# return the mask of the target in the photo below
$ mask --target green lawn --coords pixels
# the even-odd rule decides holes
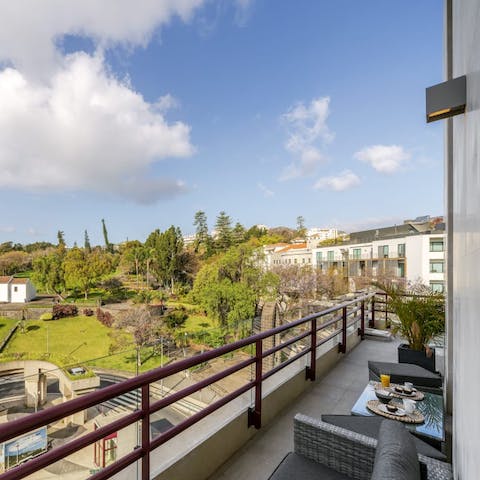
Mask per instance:
[[[19,320],[4,317],[0,317],[0,343],[6,337],[8,333],[18,321]]]
[[[48,343],[48,351],[53,357],[62,358],[65,363],[81,363],[88,366],[95,366],[136,372],[136,352],[131,334],[124,332],[122,336],[128,346],[123,347],[121,353],[109,355],[109,348],[112,342],[110,334],[114,329],[103,326],[95,317],[79,316],[50,321],[34,320],[25,322],[25,328],[23,334],[19,328],[2,354],[9,359],[12,355],[24,353],[27,358],[41,357],[47,352],[47,341]],[[145,371],[160,365],[160,356],[151,357],[151,348],[144,348],[141,353],[142,361],[145,360],[140,370]]]
[[[185,332],[199,332],[211,329],[215,327],[215,326],[212,320],[205,316],[192,314],[188,316],[188,318],[185,323],[184,328]]]

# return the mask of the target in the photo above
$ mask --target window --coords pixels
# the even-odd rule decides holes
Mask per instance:
[[[354,248],[352,251],[352,255],[353,259],[360,259],[361,257],[361,248]]]
[[[444,293],[445,289],[444,288],[444,282],[442,281],[432,281],[431,280],[430,285],[432,292],[439,293]]]
[[[389,247],[388,245],[378,246],[378,258],[388,258],[389,254]]]
[[[14,286],[14,292],[18,292],[18,286]]]
[[[430,263],[430,273],[444,273],[444,261],[442,260],[431,260]]]
[[[322,261],[322,252],[320,251],[321,252],[316,252],[316,258],[317,264],[320,264]]]
[[[295,257],[294,262],[295,265],[297,263],[297,259]]]
[[[398,252],[398,257],[400,258],[404,258],[405,256],[405,244],[398,244],[397,250]]]
[[[327,254],[327,260],[329,261],[333,261],[334,259],[334,251],[328,251]]]
[[[430,242],[430,251],[433,252],[443,252],[444,250],[444,243],[443,239],[431,239]]]
[[[398,262],[397,275],[398,277],[403,278],[405,277],[405,262],[401,261]]]

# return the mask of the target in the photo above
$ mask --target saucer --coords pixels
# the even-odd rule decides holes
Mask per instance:
[[[388,414],[401,417],[401,416],[405,416],[406,414],[405,410],[399,407],[396,412],[389,412],[385,404],[379,404],[377,408],[381,411]]]

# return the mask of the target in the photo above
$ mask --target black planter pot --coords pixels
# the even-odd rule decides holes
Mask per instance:
[[[407,344],[402,344],[398,346],[398,363],[406,363],[415,364],[436,373],[435,364],[435,352],[433,348],[430,357],[427,357],[425,349],[424,351],[411,350]]]

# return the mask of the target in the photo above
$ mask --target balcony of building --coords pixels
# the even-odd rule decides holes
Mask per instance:
[[[297,411],[317,418],[323,414],[348,414],[368,382],[367,360],[396,361],[396,343],[365,339],[366,326],[385,324],[381,314],[375,314],[374,294],[369,294],[211,351],[189,358],[0,426],[0,441],[10,446],[9,467],[0,479],[40,478],[47,479],[155,478],[161,480],[268,478],[277,464],[292,447],[292,418]],[[98,415],[93,429],[87,429],[80,435],[38,455],[24,456],[19,445],[33,432],[39,432],[57,422],[69,423],[74,416],[98,414],[105,402],[127,395],[135,395],[136,407],[100,421]],[[196,411],[183,416],[169,414],[170,408],[203,392],[224,379],[236,375],[234,387],[206,403],[198,402]],[[206,374],[203,380],[171,383],[168,378],[188,378],[191,368],[204,368],[214,359],[226,362],[223,371]],[[241,352],[234,362],[230,356],[233,352]],[[160,383],[162,388],[160,396],[154,394]]]

